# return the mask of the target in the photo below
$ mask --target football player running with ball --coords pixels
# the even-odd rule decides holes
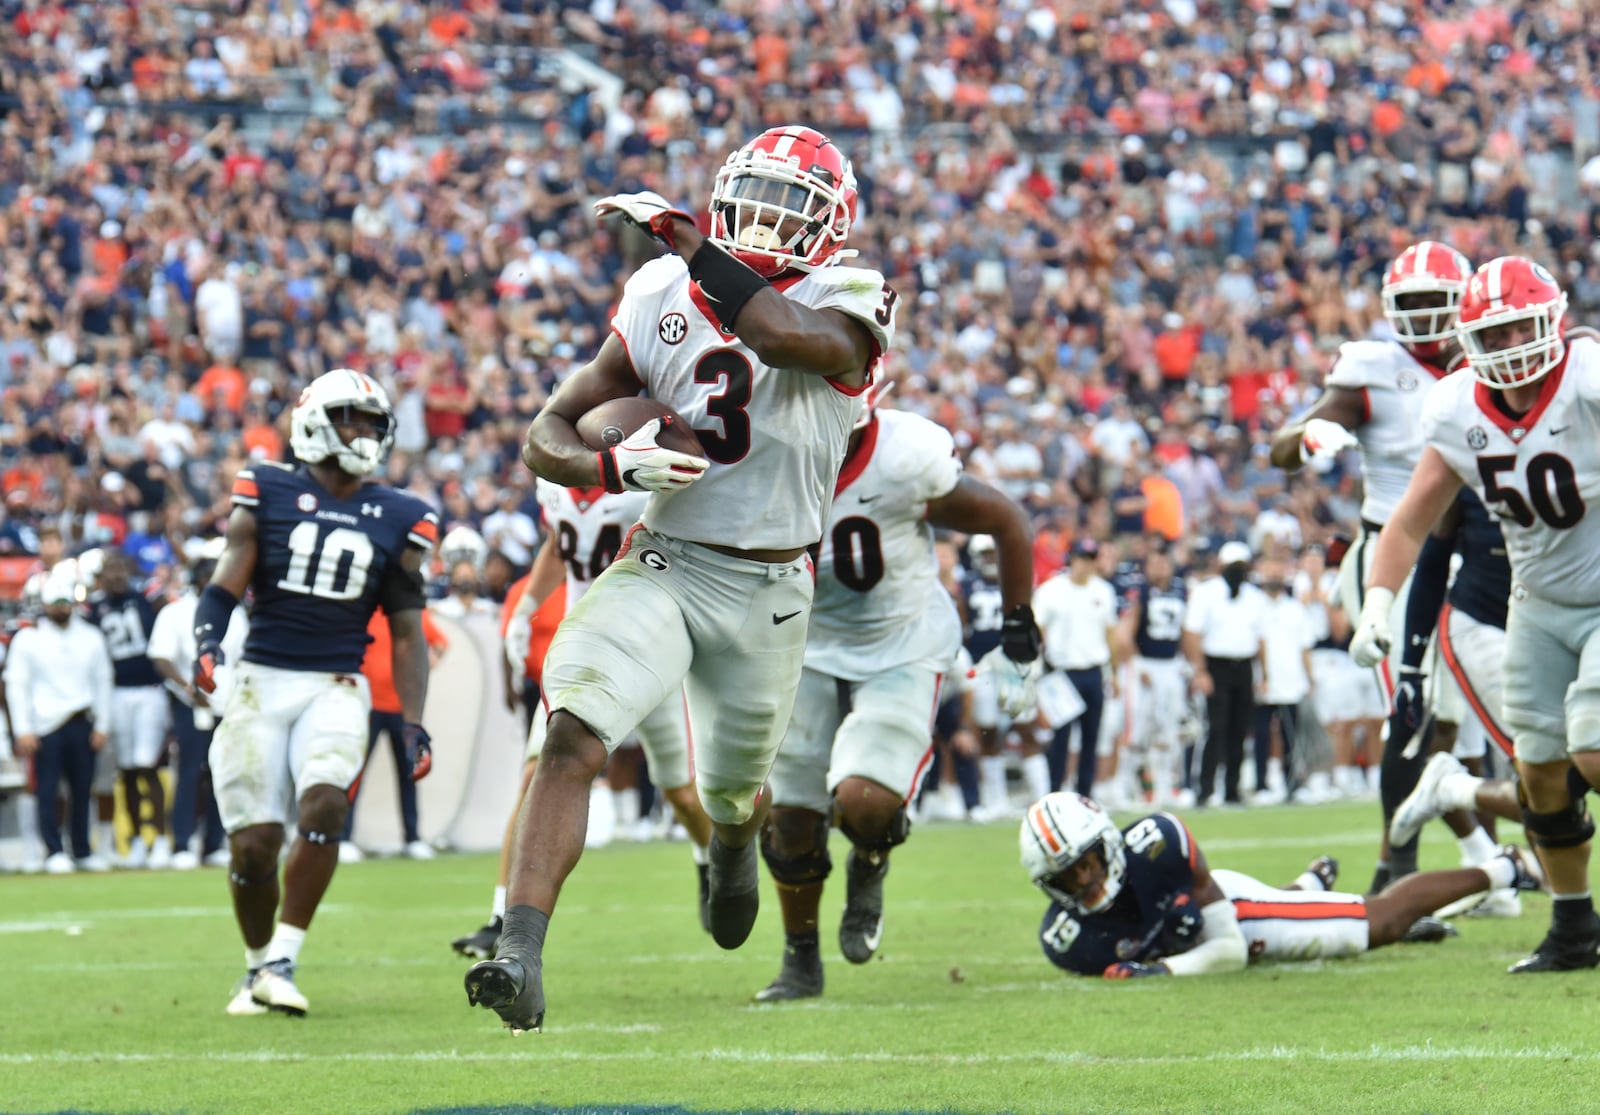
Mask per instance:
[[[1514,973],[1591,968],[1600,962],[1600,924],[1590,896],[1588,861],[1594,827],[1584,801],[1600,774],[1600,581],[1595,560],[1598,519],[1586,515],[1600,495],[1600,346],[1592,336],[1563,336],[1567,296],[1544,267],[1523,257],[1499,257],[1474,273],[1461,306],[1459,333],[1472,375],[1452,375],[1429,392],[1420,425],[1427,444],[1406,492],[1376,547],[1364,606],[1351,645],[1351,656],[1364,665],[1388,655],[1394,638],[1388,608],[1432,528],[1464,485],[1471,487],[1489,511],[1500,519],[1513,577],[1503,656],[1503,708],[1519,771],[1523,824],[1548,874],[1554,900],[1552,928],[1533,954],[1508,969]]]
[[[831,822],[853,845],[846,866],[846,903],[839,930],[840,951],[853,964],[868,962],[879,945],[883,919],[883,884],[891,851],[910,835],[906,803],[919,787],[932,755],[932,723],[943,678],[961,647],[962,626],[954,602],[939,580],[933,527],[992,535],[997,540],[1004,613],[1002,642],[979,667],[995,675],[1003,709],[1014,717],[1029,707],[1040,639],[1030,605],[1033,581],[1032,534],[1024,511],[996,489],[963,474],[950,433],[923,417],[870,405],[853,433],[820,546],[817,585],[797,704],[772,772],[772,807],[761,835],[762,853],[778,890],[786,932],[781,973],[756,999],[764,1002],[819,996],[823,988],[817,909],[832,865],[827,845]]]
[[[540,1029],[545,1010],[541,955],[560,887],[581,856],[590,783],[613,749],[652,710],[684,684],[690,705],[699,796],[711,821],[708,908],[711,933],[721,948],[737,948],[747,939],[759,909],[759,834],[769,802],[763,788],[794,708],[815,582],[807,547],[817,541],[863,394],[893,337],[897,297],[876,271],[838,265],[857,205],[854,174],[846,157],[827,137],[806,127],[767,130],[728,157],[712,188],[710,237],[700,235],[690,216],[653,193],[617,195],[596,203],[599,215],[620,215],[672,249],[629,278],[608,337],[595,357],[565,381],[529,429],[523,460],[539,475],[562,486],[651,491],[641,524],[558,630],[546,660],[542,687],[549,725],[538,768],[519,817],[506,912],[496,958],[475,964],[465,978],[469,1001],[494,1010],[514,1033]],[[677,411],[704,446],[705,458],[665,449],[655,442],[662,421],[653,419],[616,446],[596,452],[576,432],[579,419],[597,405],[644,392]]]
[[[209,755],[221,817],[231,845],[230,887],[249,969],[228,1007],[229,1014],[306,1013],[309,1003],[294,981],[299,949],[334,872],[351,789],[368,753],[369,694],[361,670],[372,613],[381,606],[390,622],[394,684],[402,705],[413,780],[431,769],[431,742],[420,724],[430,668],[420,620],[425,598],[421,566],[438,539],[437,516],[413,495],[366,480],[382,465],[393,439],[395,420],[383,387],[361,373],[342,368],[320,376],[303,391],[291,415],[291,445],[299,466],[260,463],[239,471],[235,479],[224,553],[196,608],[194,686],[204,694],[215,691],[214,670],[224,662],[220,644],[238,602],[249,588],[254,596],[250,630]],[[281,912],[278,864],[290,794],[296,795],[298,832],[284,868]]]

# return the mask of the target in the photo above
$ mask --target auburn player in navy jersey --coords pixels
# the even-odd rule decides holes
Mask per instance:
[[[992,536],[974,535],[967,548],[972,568],[962,581],[960,601],[964,628],[964,647],[975,664],[1001,645],[1005,612],[1001,590],[998,551]],[[1014,816],[1007,790],[1003,740],[1008,721],[1000,710],[997,679],[989,673],[975,673],[970,682],[972,718],[978,730],[981,755],[979,762],[979,801],[986,817]]]
[[[255,597],[250,630],[210,755],[219,808],[231,845],[230,890],[246,949],[248,975],[235,992],[228,1014],[305,1013],[309,1004],[293,980],[301,942],[334,872],[350,791],[365,760],[370,700],[361,669],[372,613],[381,606],[390,620],[394,685],[401,702],[414,781],[431,768],[430,738],[420,725],[430,665],[420,617],[424,602],[422,563],[438,539],[437,517],[425,503],[410,495],[365,479],[380,467],[393,440],[394,419],[385,391],[366,375],[340,368],[315,379],[302,393],[292,413],[291,445],[299,466],[265,463],[237,473],[224,554],[196,609],[196,688],[214,691],[213,670],[223,661],[219,644],[235,605],[248,588]],[[285,866],[279,919],[278,859],[290,793],[297,796],[298,833]]]
[[[1411,874],[1374,897],[1332,892],[1338,864],[1322,856],[1287,889],[1274,888],[1241,873],[1211,868],[1183,822],[1169,813],[1149,814],[1120,831],[1095,801],[1059,791],[1033,804],[1020,827],[1022,867],[1051,901],[1040,927],[1040,944],[1051,963],[1075,974],[1121,979],[1163,975],[1197,975],[1236,971],[1256,959],[1302,960],[1353,955],[1402,940],[1413,923],[1442,905],[1495,888],[1540,889],[1543,881],[1535,860],[1511,845],[1481,867]]]
[[[1181,749],[1178,732],[1187,704],[1187,676],[1180,646],[1187,605],[1187,588],[1183,579],[1175,575],[1172,558],[1163,543],[1153,542],[1137,579],[1128,579],[1119,626],[1121,640],[1134,651],[1129,680],[1131,692],[1129,736],[1130,748],[1136,762],[1142,761],[1151,784],[1157,806],[1174,805],[1181,790]]]
[[[158,608],[129,582],[133,559],[121,550],[106,550],[100,577],[100,590],[89,601],[89,618],[101,630],[112,658],[114,678],[112,718],[109,728],[110,750],[123,785],[126,805],[134,830],[125,864],[129,867],[170,867],[172,852],[170,839],[166,834],[165,792],[157,771],[164,753],[169,720],[165,692],[147,648]],[[142,836],[144,803],[149,802],[154,839],[148,846]]]

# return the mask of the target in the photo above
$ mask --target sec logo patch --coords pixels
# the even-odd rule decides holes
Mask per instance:
[[[663,342],[669,345],[676,345],[682,342],[687,335],[688,329],[686,316],[679,312],[671,312],[662,317],[658,326],[658,335]]]
[[[1487,432],[1480,426],[1474,426],[1467,431],[1466,440],[1470,449],[1477,451],[1484,449],[1488,443]]]
[[[296,504],[299,510],[308,514],[316,511],[318,506],[318,502],[315,496],[310,493],[301,493],[297,498]]]

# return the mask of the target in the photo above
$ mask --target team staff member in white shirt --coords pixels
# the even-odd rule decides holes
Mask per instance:
[[[1266,594],[1246,580],[1252,556],[1247,544],[1236,541],[1224,543],[1218,554],[1219,574],[1200,583],[1193,592],[1184,625],[1184,650],[1195,670],[1194,685],[1207,698],[1209,722],[1197,798],[1202,804],[1214,795],[1217,766],[1226,757],[1224,801],[1240,805],[1239,782],[1243,761],[1243,740],[1249,730],[1254,707],[1253,663],[1261,663],[1264,684],[1272,683],[1265,657]]]
[[[1262,561],[1259,581],[1267,598],[1263,653],[1267,668],[1254,721],[1254,752],[1259,800],[1282,801],[1286,797],[1285,770],[1296,780],[1304,773],[1291,767],[1292,754],[1299,727],[1299,709],[1312,690],[1310,656],[1319,634],[1308,608],[1289,591],[1290,570],[1282,559]],[[1272,730],[1276,724],[1282,743],[1282,764],[1276,767],[1269,759]]]
[[[1046,757],[1051,793],[1060,788],[1064,779],[1073,725],[1080,726],[1080,754],[1076,777],[1077,793],[1092,797],[1097,765],[1096,753],[1105,698],[1105,670],[1111,664],[1117,618],[1115,595],[1109,583],[1094,573],[1100,546],[1087,536],[1073,543],[1068,571],[1051,578],[1035,592],[1035,617],[1043,634],[1047,668],[1062,672],[1082,697],[1085,708],[1076,718],[1057,727]]]
[[[112,682],[111,661],[105,638],[98,629],[75,613],[76,587],[71,575],[50,576],[41,590],[46,617],[38,626],[20,631],[11,644],[6,665],[6,694],[18,757],[33,759],[40,834],[49,853],[44,869],[53,874],[66,874],[78,869],[107,871],[107,861],[92,852],[89,835],[90,800],[96,753],[105,747],[111,714]],[[72,856],[65,853],[55,803],[61,778],[67,778],[70,799]]]

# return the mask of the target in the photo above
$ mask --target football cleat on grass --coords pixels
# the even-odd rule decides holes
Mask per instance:
[[[822,996],[824,982],[822,962],[817,944],[812,942],[801,945],[786,942],[780,973],[770,985],[756,994],[756,1002],[776,1002],[797,1000]]]
[[[759,913],[760,890],[758,849],[754,840],[739,849],[728,848],[714,835],[709,846],[707,913],[709,931],[718,945],[725,950],[738,949],[748,937]]]
[[[1431,757],[1420,775],[1416,787],[1396,809],[1390,824],[1389,838],[1392,845],[1407,845],[1414,839],[1427,822],[1441,816],[1446,811],[1438,799],[1439,784],[1446,776],[1466,772],[1465,767],[1448,752],[1438,752]]]
[[[1531,955],[1507,968],[1509,974],[1518,974],[1589,969],[1600,965],[1600,931],[1592,927],[1587,931],[1577,935],[1560,934],[1553,928]]]
[[[511,956],[478,962],[467,971],[464,982],[469,1004],[494,1010],[514,1036],[527,1032],[541,1032],[545,1009],[540,962],[536,959],[529,964]]]
[[[1331,856],[1323,855],[1316,859],[1307,867],[1306,871],[1317,878],[1322,885],[1324,891],[1334,891],[1338,876],[1339,865],[1337,860]]]
[[[887,858],[875,866],[854,850],[847,861],[847,899],[839,930],[839,943],[842,955],[851,963],[862,964],[871,959],[880,943],[883,918],[883,898],[882,885],[889,868]]]
[[[460,955],[476,959],[493,959],[495,954],[504,919],[496,915],[486,924],[470,935],[456,938],[452,943],[452,948]]]
[[[235,985],[230,1000],[225,1009],[226,1014],[237,1017],[265,1015],[269,1012],[269,1008],[253,1000],[251,986],[258,970],[249,970]]]
[[[1453,925],[1436,917],[1429,915],[1417,919],[1407,930],[1401,939],[1401,943],[1438,943],[1450,937],[1457,936],[1458,932]]]
[[[250,992],[253,1000],[264,1007],[296,1017],[302,1017],[308,1012],[309,1002],[295,984],[295,965],[285,958],[268,962],[257,971],[251,983]]]

